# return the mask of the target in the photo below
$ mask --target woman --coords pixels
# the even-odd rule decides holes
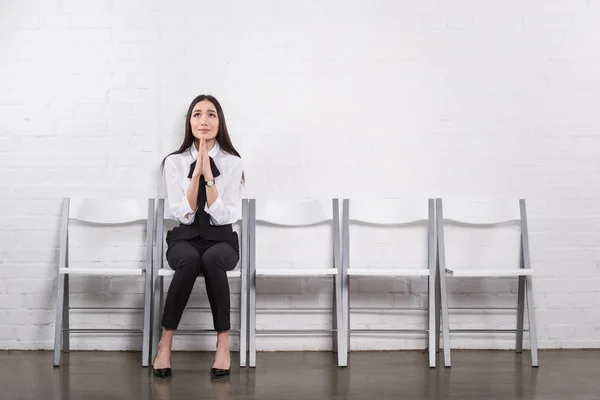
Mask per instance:
[[[235,268],[239,258],[239,247],[237,234],[232,230],[232,225],[238,218],[237,212],[241,197],[241,188],[243,184],[243,164],[239,154],[232,145],[227,129],[222,108],[216,99],[209,95],[200,95],[193,100],[187,111],[184,140],[180,148],[166,157],[162,164],[166,182],[168,207],[175,218],[180,222],[179,226],[168,232],[166,239],[168,245],[166,256],[169,265],[175,272],[166,297],[162,321],[163,332],[156,357],[153,364],[153,372],[156,377],[166,378],[172,375],[170,357],[173,335],[178,325],[198,275],[203,274],[213,318],[214,328],[217,333],[217,349],[214,363],[211,369],[211,379],[230,375],[230,346],[228,332],[230,328],[230,293],[226,272]]]

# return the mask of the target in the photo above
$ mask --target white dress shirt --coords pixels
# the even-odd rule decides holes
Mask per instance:
[[[209,215],[211,224],[217,226],[235,223],[240,217],[242,180],[243,164],[241,158],[221,150],[219,143],[215,142],[213,148],[207,153],[214,161],[220,173],[215,179],[215,184],[218,194],[217,198],[209,208],[206,202],[204,209]],[[186,194],[191,181],[188,177],[191,164],[198,159],[198,151],[193,144],[189,149],[180,154],[171,155],[166,158],[164,172],[167,195],[167,206],[174,218],[182,224],[188,225],[193,223],[196,215],[188,201]]]

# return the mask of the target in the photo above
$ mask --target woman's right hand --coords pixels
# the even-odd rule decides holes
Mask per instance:
[[[187,190],[186,196],[193,212],[197,212],[197,199],[198,191],[200,183],[200,178],[202,174],[202,152],[199,151],[195,166],[192,175],[190,184]]]
[[[194,170],[192,174],[192,178],[200,180],[199,179],[202,174],[202,164],[203,166],[202,152],[198,150],[198,156]]]

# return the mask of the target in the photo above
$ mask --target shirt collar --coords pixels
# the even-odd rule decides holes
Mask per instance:
[[[198,151],[194,143],[193,142],[190,148],[189,149],[193,160],[197,159],[198,155]]]
[[[209,157],[210,157],[214,158],[217,153],[219,152],[220,148],[218,141],[215,141],[215,143],[213,147],[208,153]],[[198,151],[196,148],[195,144],[192,144],[190,148],[190,153],[193,159],[197,159],[198,157]]]
[[[219,152],[220,148],[219,142],[215,140],[215,143],[213,147],[208,153],[209,157],[210,157],[214,158],[217,153]]]

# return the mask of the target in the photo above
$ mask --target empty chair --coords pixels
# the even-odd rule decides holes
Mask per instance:
[[[62,208],[62,221],[60,241],[60,252],[57,281],[56,312],[53,365],[59,367],[62,351],[69,352],[69,338],[71,333],[137,333],[143,335],[142,348],[142,366],[147,368],[149,361],[150,319],[151,315],[152,249],[154,226],[154,199],[142,200],[111,200],[89,199],[74,199],[64,198]],[[143,327],[136,329],[75,329],[70,327],[69,310],[74,309],[96,309],[81,307],[69,307],[69,279],[70,275],[81,276],[144,276],[145,281],[144,290],[144,308],[105,307],[106,310],[143,310]],[[145,268],[85,267],[72,268],[69,264],[69,229],[71,220],[76,220],[89,224],[110,225],[131,224],[141,221],[146,221]]]
[[[345,366],[343,353],[340,349],[343,321],[341,297],[341,260],[339,218],[339,200],[305,200],[297,201],[263,200],[250,199],[249,244],[249,367],[256,367],[256,338],[258,334],[320,333],[325,332],[331,332],[333,345],[338,351],[338,366]],[[333,278],[333,329],[277,330],[257,330],[256,321],[257,316],[256,297],[256,284],[258,278],[281,277],[292,279],[301,278]],[[267,268],[256,264],[256,225],[260,223],[288,229],[318,225],[328,223],[332,226],[331,266],[326,268],[291,267],[287,265],[279,268]],[[291,242],[289,246],[297,246]],[[295,260],[285,260],[289,263]]]
[[[344,358],[350,349],[349,343],[350,335],[354,332],[366,333],[401,332],[419,333],[424,332],[428,334],[429,366],[435,368],[436,358],[436,340],[438,336],[436,326],[436,290],[435,285],[436,279],[434,199],[412,200],[391,199],[381,200],[356,200],[344,199],[343,206],[342,229],[342,283],[342,301],[345,308],[344,313]],[[427,327],[423,329],[351,329],[351,310],[349,298],[349,277],[371,277],[390,278],[403,277],[407,278],[422,277],[428,277],[428,310]],[[397,263],[391,266],[374,268],[362,266],[351,263],[350,226],[352,222],[373,227],[395,226],[399,229],[403,226],[424,223],[427,228],[427,239],[423,238],[423,249],[427,251],[427,264],[420,268],[404,268]]]
[[[523,347],[523,332],[529,332],[531,351],[532,366],[538,367],[538,358],[535,314],[532,283],[533,270],[530,263],[527,217],[525,200],[513,201],[453,201],[438,199],[436,201],[436,219],[438,238],[438,257],[440,276],[441,306],[445,366],[450,367],[451,363],[449,334],[471,332],[484,333],[493,332],[516,333],[516,351],[520,353]],[[449,329],[447,277],[475,278],[513,277],[518,279],[517,307],[512,309],[517,310],[517,323],[516,329]],[[451,222],[473,226],[490,226],[509,223],[515,223],[520,228],[519,249],[520,266],[497,267],[465,265],[446,267],[446,255],[444,234],[446,222]],[[524,314],[525,292],[526,294],[529,328],[524,330]]]
[[[168,267],[164,267],[164,244],[165,222],[176,227],[178,223],[165,208],[165,198],[159,198],[157,206],[156,262],[154,268],[154,295],[153,318],[152,349],[152,359],[156,356],[162,328],[161,323],[164,301],[164,277],[172,277],[175,271]],[[236,330],[232,328],[232,332],[239,332],[240,362],[241,367],[246,366],[247,354],[247,281],[248,277],[247,268],[247,247],[248,238],[246,233],[248,224],[248,200],[244,199],[242,205],[241,220],[232,227],[241,238],[240,245],[241,257],[235,269],[227,272],[227,278],[241,279],[240,308],[240,327]],[[178,329],[177,334],[198,334],[215,332],[209,329],[198,329],[192,330]],[[206,310],[210,308],[202,307],[187,307],[186,309]],[[200,275],[197,279],[204,279]]]

